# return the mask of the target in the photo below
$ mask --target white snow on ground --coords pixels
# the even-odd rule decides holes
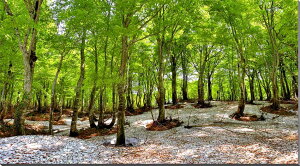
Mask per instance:
[[[146,131],[145,126],[152,121],[151,113],[147,112],[141,115],[135,116],[126,116],[131,125],[126,127],[126,137],[134,137],[143,140],[141,145],[133,147],[123,147],[105,146],[102,144],[115,138],[115,134],[107,136],[98,136],[87,140],[83,140],[62,136],[23,136],[4,138],[0,138],[0,164],[11,163],[125,163],[183,163],[216,164],[236,163],[239,164],[261,164],[268,163],[279,164],[298,163],[298,140],[288,138],[292,136],[298,135],[298,120],[297,115],[293,116],[283,116],[277,117],[277,115],[265,113],[266,121],[250,122],[243,122],[230,119],[228,116],[237,109],[237,103],[213,102],[214,107],[210,108],[195,109],[190,104],[186,104],[185,108],[176,110],[166,110],[167,117],[178,118],[185,122],[182,126],[175,128],[165,131]],[[256,102],[264,105],[246,105],[245,113],[260,115],[259,107],[270,104],[263,102]],[[188,119],[190,125],[205,125],[205,127],[198,127],[187,129],[183,127],[188,124]],[[79,122],[79,128],[88,127],[88,121]],[[157,118],[158,110],[153,110],[153,113]],[[63,134],[67,135],[67,131]],[[70,126],[63,126],[67,128]]]

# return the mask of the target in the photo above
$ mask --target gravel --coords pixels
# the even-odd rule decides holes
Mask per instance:
[[[0,139],[0,164],[13,163],[29,163],[33,164],[40,163],[59,164],[68,163],[72,164],[81,163],[99,163],[114,164],[121,163],[125,164],[148,163],[183,163],[206,164],[228,164],[232,163],[241,164],[294,164],[298,163],[298,148],[297,139],[290,139],[298,136],[298,120],[297,115],[293,116],[283,116],[277,117],[277,115],[265,113],[266,121],[248,122],[244,122],[232,120],[228,116],[237,109],[237,103],[211,102],[215,106],[210,108],[196,109],[187,103],[184,108],[176,110],[166,110],[167,117],[178,118],[184,122],[182,126],[165,131],[146,131],[145,126],[152,121],[151,113],[147,112],[141,115],[135,116],[126,116],[131,125],[126,127],[126,137],[133,143],[133,147],[116,147],[112,145],[115,140],[115,134],[106,136],[98,136],[87,140],[83,140],[62,136],[22,136],[3,138]],[[245,113],[260,115],[259,107],[270,104],[265,102],[259,102],[260,105],[246,105]],[[191,125],[205,125],[205,127],[196,127],[189,129],[184,128],[188,123]],[[158,110],[153,110],[154,117],[158,116]],[[84,124],[87,122],[79,122]]]

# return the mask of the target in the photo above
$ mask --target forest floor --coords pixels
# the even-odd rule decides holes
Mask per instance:
[[[196,109],[189,103],[184,103],[185,107],[178,109],[166,109],[166,113],[167,117],[177,118],[185,123],[178,127],[163,131],[150,131],[146,130],[146,125],[152,122],[151,111],[135,116],[127,116],[126,118],[129,123],[126,127],[126,136],[135,146],[117,147],[109,144],[115,141],[115,134],[103,136],[96,136],[89,139],[81,139],[68,137],[70,118],[66,118],[66,125],[53,125],[56,132],[55,136],[31,135],[0,138],[0,164],[13,163],[102,163],[122,163],[126,164],[133,163],[178,163],[211,164],[228,164],[232,163],[241,164],[262,164],[266,163],[275,164],[298,164],[298,112],[294,111],[296,115],[285,116],[268,113],[264,113],[265,121],[239,121],[229,118],[229,115],[237,110],[237,102],[224,102],[212,101],[213,107]],[[257,101],[257,105],[246,105],[245,112],[249,114],[261,115],[260,107],[266,106],[271,103],[261,101]],[[78,128],[85,128],[89,127],[88,120],[82,121],[78,120]],[[38,124],[44,126],[48,125],[47,121],[26,121],[26,124]],[[155,118],[158,116],[158,109],[151,110]],[[188,125],[196,125],[201,127],[183,128]],[[292,104],[281,104],[285,107],[290,107]],[[6,119],[11,123],[13,120]]]

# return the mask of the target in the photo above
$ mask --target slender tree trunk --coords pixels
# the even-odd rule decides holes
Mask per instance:
[[[231,116],[238,118],[244,115],[245,104],[246,92],[245,85],[245,81],[246,67],[244,54],[242,46],[238,38],[236,30],[230,21],[230,23],[231,29],[233,37],[235,41],[236,47],[237,52],[240,60],[238,66],[238,73],[240,92],[240,97],[237,111]]]
[[[254,73],[251,73],[249,77],[249,81],[250,91],[250,103],[252,103],[252,105],[255,99],[255,94],[254,89],[255,91],[254,86]]]
[[[259,93],[259,98],[261,102],[263,100],[263,96],[262,91],[260,78],[259,78],[257,74],[258,89]]]
[[[274,22],[274,9],[275,9],[274,5],[274,1],[272,0],[270,4],[270,6],[271,7],[266,6],[267,4],[260,5],[260,9],[263,10],[262,16],[264,21],[264,23],[268,31],[269,39],[271,47],[272,55],[272,61],[271,78],[273,98],[272,99],[272,108],[275,110],[279,109],[280,107],[278,91],[277,78],[277,73],[279,65],[279,53],[277,45],[276,37],[276,33],[274,27],[275,27]]]
[[[95,97],[97,86],[98,70],[98,56],[97,41],[94,43],[94,47],[95,63],[95,74],[94,79],[93,86],[90,96],[90,102],[88,107],[89,115],[89,120],[90,126],[91,128],[95,128],[97,127],[94,120],[94,111],[93,107],[95,102]]]
[[[59,74],[61,70],[62,65],[64,56],[64,54],[61,54],[60,61],[58,65],[55,77],[52,84],[51,95],[51,101],[50,110],[49,127],[49,134],[52,135],[53,135],[53,111],[56,100],[56,87]]]
[[[200,66],[198,72],[199,72],[198,81],[198,103],[196,104],[200,105],[204,105],[205,104],[204,101],[204,74],[206,66],[206,63],[208,59],[209,54],[208,50],[208,46],[203,46],[201,51],[200,52]]]
[[[12,62],[10,61],[8,66],[8,70],[6,75],[7,79],[6,77],[3,88],[1,95],[0,106],[0,123],[3,123],[4,118],[6,114],[7,110],[9,106],[9,103],[7,103],[7,96],[9,92],[10,88],[11,90],[13,89],[9,87],[11,87],[12,83],[12,72],[11,70],[12,66]]]
[[[171,64],[172,78],[172,104],[175,105],[177,104],[177,89],[176,91],[177,87],[176,89],[177,85],[177,75],[176,71],[177,67],[177,60],[175,55],[171,55],[171,62],[172,66]]]
[[[209,74],[211,73],[207,74],[207,80],[208,94],[208,100],[213,100],[212,95],[212,85],[211,78],[211,74]]]
[[[183,76],[182,89],[183,100],[188,100],[188,94],[187,90],[188,86],[188,81],[187,66],[187,60],[186,55],[181,54],[183,55],[181,55],[182,65],[182,74]]]
[[[77,85],[75,91],[75,99],[73,105],[73,112],[70,131],[70,136],[77,136],[78,134],[77,126],[78,112],[79,105],[81,93],[81,87],[82,89],[85,73],[85,52],[84,54],[85,48],[86,30],[83,30],[81,45],[80,54],[81,61],[80,70],[80,77],[78,80]]]
[[[134,108],[133,106],[134,102],[132,96],[132,74],[130,73],[131,71],[130,66],[129,64],[128,71],[129,69],[128,74],[128,81],[127,96],[127,111],[132,112],[134,112]]]

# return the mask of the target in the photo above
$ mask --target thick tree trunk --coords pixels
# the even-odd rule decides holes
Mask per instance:
[[[29,27],[27,32],[24,36],[31,36],[30,40],[29,42],[29,38],[25,38],[23,42],[20,37],[20,33],[18,27],[14,28],[16,36],[18,39],[19,43],[19,47],[21,51],[23,56],[24,72],[24,94],[22,100],[17,107],[14,114],[14,126],[15,134],[18,135],[24,134],[24,124],[23,111],[27,109],[30,103],[31,99],[31,94],[32,84],[34,69],[35,61],[37,60],[36,53],[37,33],[37,29],[35,27]],[[30,17],[34,23],[34,25],[38,24],[41,8],[41,7],[43,0],[35,0],[37,1],[33,4],[30,3],[25,1],[25,4],[28,10]],[[14,15],[8,4],[5,0],[3,0],[4,5],[4,9],[9,16],[13,17]]]
[[[53,110],[55,105],[56,99],[56,87],[59,74],[61,70],[62,65],[64,56],[64,54],[61,54],[60,61],[58,65],[55,77],[52,84],[51,95],[51,102],[50,109],[49,126],[49,134],[52,135],[53,135]]]
[[[78,112],[79,105],[81,93],[82,92],[81,89],[82,88],[85,74],[85,52],[84,54],[85,48],[86,30],[84,30],[82,36],[80,54],[81,61],[80,68],[80,77],[79,77],[75,91],[75,99],[73,105],[73,112],[70,131],[70,136],[77,136],[78,134],[77,126]]]
[[[157,38],[158,56],[158,61],[159,65],[158,74],[158,101],[159,113],[157,121],[160,122],[166,121],[165,120],[165,110],[164,106],[165,100],[165,96],[164,79],[164,63],[163,65],[164,60],[163,51],[164,41],[164,37],[160,38],[160,37]]]
[[[118,130],[117,135],[116,145],[125,145],[125,126],[124,128],[125,122],[125,104],[126,81],[126,68],[128,57],[128,51],[129,47],[128,42],[128,36],[124,35],[122,37],[122,45],[121,64],[119,70],[119,74],[120,80],[118,84],[119,105],[118,112],[118,117],[117,126]],[[123,21],[123,26],[126,28],[128,28],[129,21],[130,20],[126,19],[124,20]]]

